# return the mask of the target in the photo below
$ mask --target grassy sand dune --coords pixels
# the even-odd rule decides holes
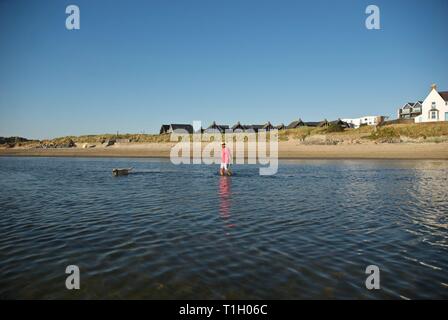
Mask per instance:
[[[325,128],[302,127],[295,129],[279,131],[279,158],[364,158],[405,159],[448,159],[448,121],[439,123],[411,124],[399,124],[377,127],[367,126],[356,129],[343,129],[339,127],[332,126]],[[14,144],[2,144],[0,148],[0,155],[45,156],[81,156],[114,157],[169,157],[171,149],[175,143],[170,141],[170,135],[146,134],[104,134],[98,135],[70,136],[41,141],[19,141]],[[106,143],[111,140],[117,141],[112,146]]]
[[[279,141],[295,141],[306,144],[321,144],[323,138],[331,144],[335,144],[347,142],[366,143],[372,142],[385,143],[410,142],[443,142],[448,141],[448,122],[440,122],[438,123],[410,124],[397,124],[379,127],[365,126],[355,129],[343,129],[337,126],[331,126],[326,128],[304,127],[279,131]],[[126,140],[132,143],[170,143],[170,134],[101,134],[99,135],[65,136],[49,140],[42,140],[18,141],[13,145],[16,147],[29,147],[33,148],[42,145],[68,145],[72,141],[77,144],[101,144],[109,140]],[[5,147],[7,142],[2,145]]]
[[[313,141],[313,137],[319,136],[320,137],[324,136],[328,141],[347,142],[367,143],[370,141],[381,143],[414,142],[423,142],[426,140],[429,142],[441,142],[448,141],[448,122],[441,122],[439,123],[407,124],[397,124],[377,127],[371,126],[365,126],[355,129],[349,129],[341,130],[334,127],[322,128],[318,128],[302,127],[295,129],[280,131],[279,136],[279,141],[285,141],[296,140],[302,142]]]

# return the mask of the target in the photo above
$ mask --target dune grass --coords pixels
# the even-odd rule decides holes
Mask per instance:
[[[299,128],[282,130],[278,132],[279,141],[294,141],[303,142],[308,138],[314,136],[324,137],[330,140],[344,141],[355,140],[362,141],[391,142],[410,141],[415,140],[433,142],[443,142],[448,141],[448,122],[439,122],[437,123],[405,124],[396,124],[377,127],[369,126],[365,126],[355,129],[345,129],[335,126],[330,126],[325,128],[309,127],[304,126]],[[108,140],[127,139],[133,143],[170,143],[170,134],[100,134],[96,135],[68,136],[60,137],[51,140],[37,141],[22,141],[16,144],[22,146],[39,144],[42,143],[46,144],[63,145],[72,141],[79,144],[84,143],[96,144],[103,143]],[[270,137],[268,132],[267,136],[269,141]]]
[[[386,142],[404,137],[413,139],[448,136],[448,122],[441,122],[437,123],[407,124],[396,124],[378,127],[370,126],[365,126],[355,129],[343,129],[337,126],[330,126],[325,128],[313,127],[301,127],[294,129],[288,129],[279,131],[279,141],[286,141],[293,140],[304,141],[308,136],[319,135],[324,135],[330,138],[333,137],[341,139],[362,139]],[[153,143],[170,142],[170,134],[165,134],[161,135],[155,134],[118,134],[104,134],[102,135],[90,135],[75,137],[71,137],[57,138],[62,139],[70,138],[77,143],[98,143],[108,139],[130,139],[131,142]]]
[[[372,126],[365,126],[355,129],[344,129],[331,126],[326,128],[304,127],[284,130],[279,132],[279,141],[285,141],[294,140],[303,141],[308,137],[316,135],[324,135],[328,138],[334,138],[352,140],[357,139],[361,139],[383,142],[397,142],[400,138],[417,139],[423,139],[441,137],[448,137],[448,122],[440,122],[438,123],[404,124],[396,124],[376,127]],[[431,139],[431,141],[439,141],[436,139]],[[445,141],[445,139],[441,139],[441,141]]]
[[[127,139],[131,142],[142,143],[150,143],[165,142],[169,142],[170,136],[166,134],[163,135],[155,134],[101,134],[99,135],[92,135],[74,136],[70,136],[62,137],[51,140],[51,141],[56,142],[69,139],[73,140],[76,143],[102,143],[105,141],[110,140],[123,139]]]
[[[409,124],[396,124],[382,127],[378,127],[376,130],[365,138],[376,141],[387,142],[395,142],[401,139],[414,139],[425,140],[429,138],[443,137],[448,136],[448,122],[441,122],[437,123],[431,123]],[[432,139],[430,140],[437,142],[437,139]]]
[[[316,135],[325,135],[329,137],[335,136],[342,138],[361,138],[370,134],[374,131],[373,127],[361,127],[357,129],[344,129],[338,126],[331,125],[331,126],[325,128],[315,127],[305,127],[307,126],[291,129],[283,130],[279,132],[279,141],[286,141],[293,140],[304,141],[308,137]]]

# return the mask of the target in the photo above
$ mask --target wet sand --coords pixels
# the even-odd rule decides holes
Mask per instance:
[[[279,150],[278,155],[280,159],[448,159],[448,143],[408,143],[358,144],[336,145],[305,145],[294,142],[282,142],[279,142]],[[32,148],[18,148],[0,149],[0,156],[32,156],[55,157],[113,157],[168,158],[170,154],[172,143],[148,143],[142,144],[134,143],[103,147],[101,146],[87,149],[81,148],[44,149]]]

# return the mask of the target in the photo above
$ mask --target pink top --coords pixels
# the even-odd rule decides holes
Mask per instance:
[[[229,148],[226,147],[221,149],[221,163],[229,164],[231,156]]]

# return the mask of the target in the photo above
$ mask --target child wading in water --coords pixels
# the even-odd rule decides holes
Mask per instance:
[[[227,148],[225,142],[223,142],[222,145],[221,155],[221,159],[220,174],[223,175],[227,174],[230,175],[231,173],[229,170],[231,155],[229,148]]]

